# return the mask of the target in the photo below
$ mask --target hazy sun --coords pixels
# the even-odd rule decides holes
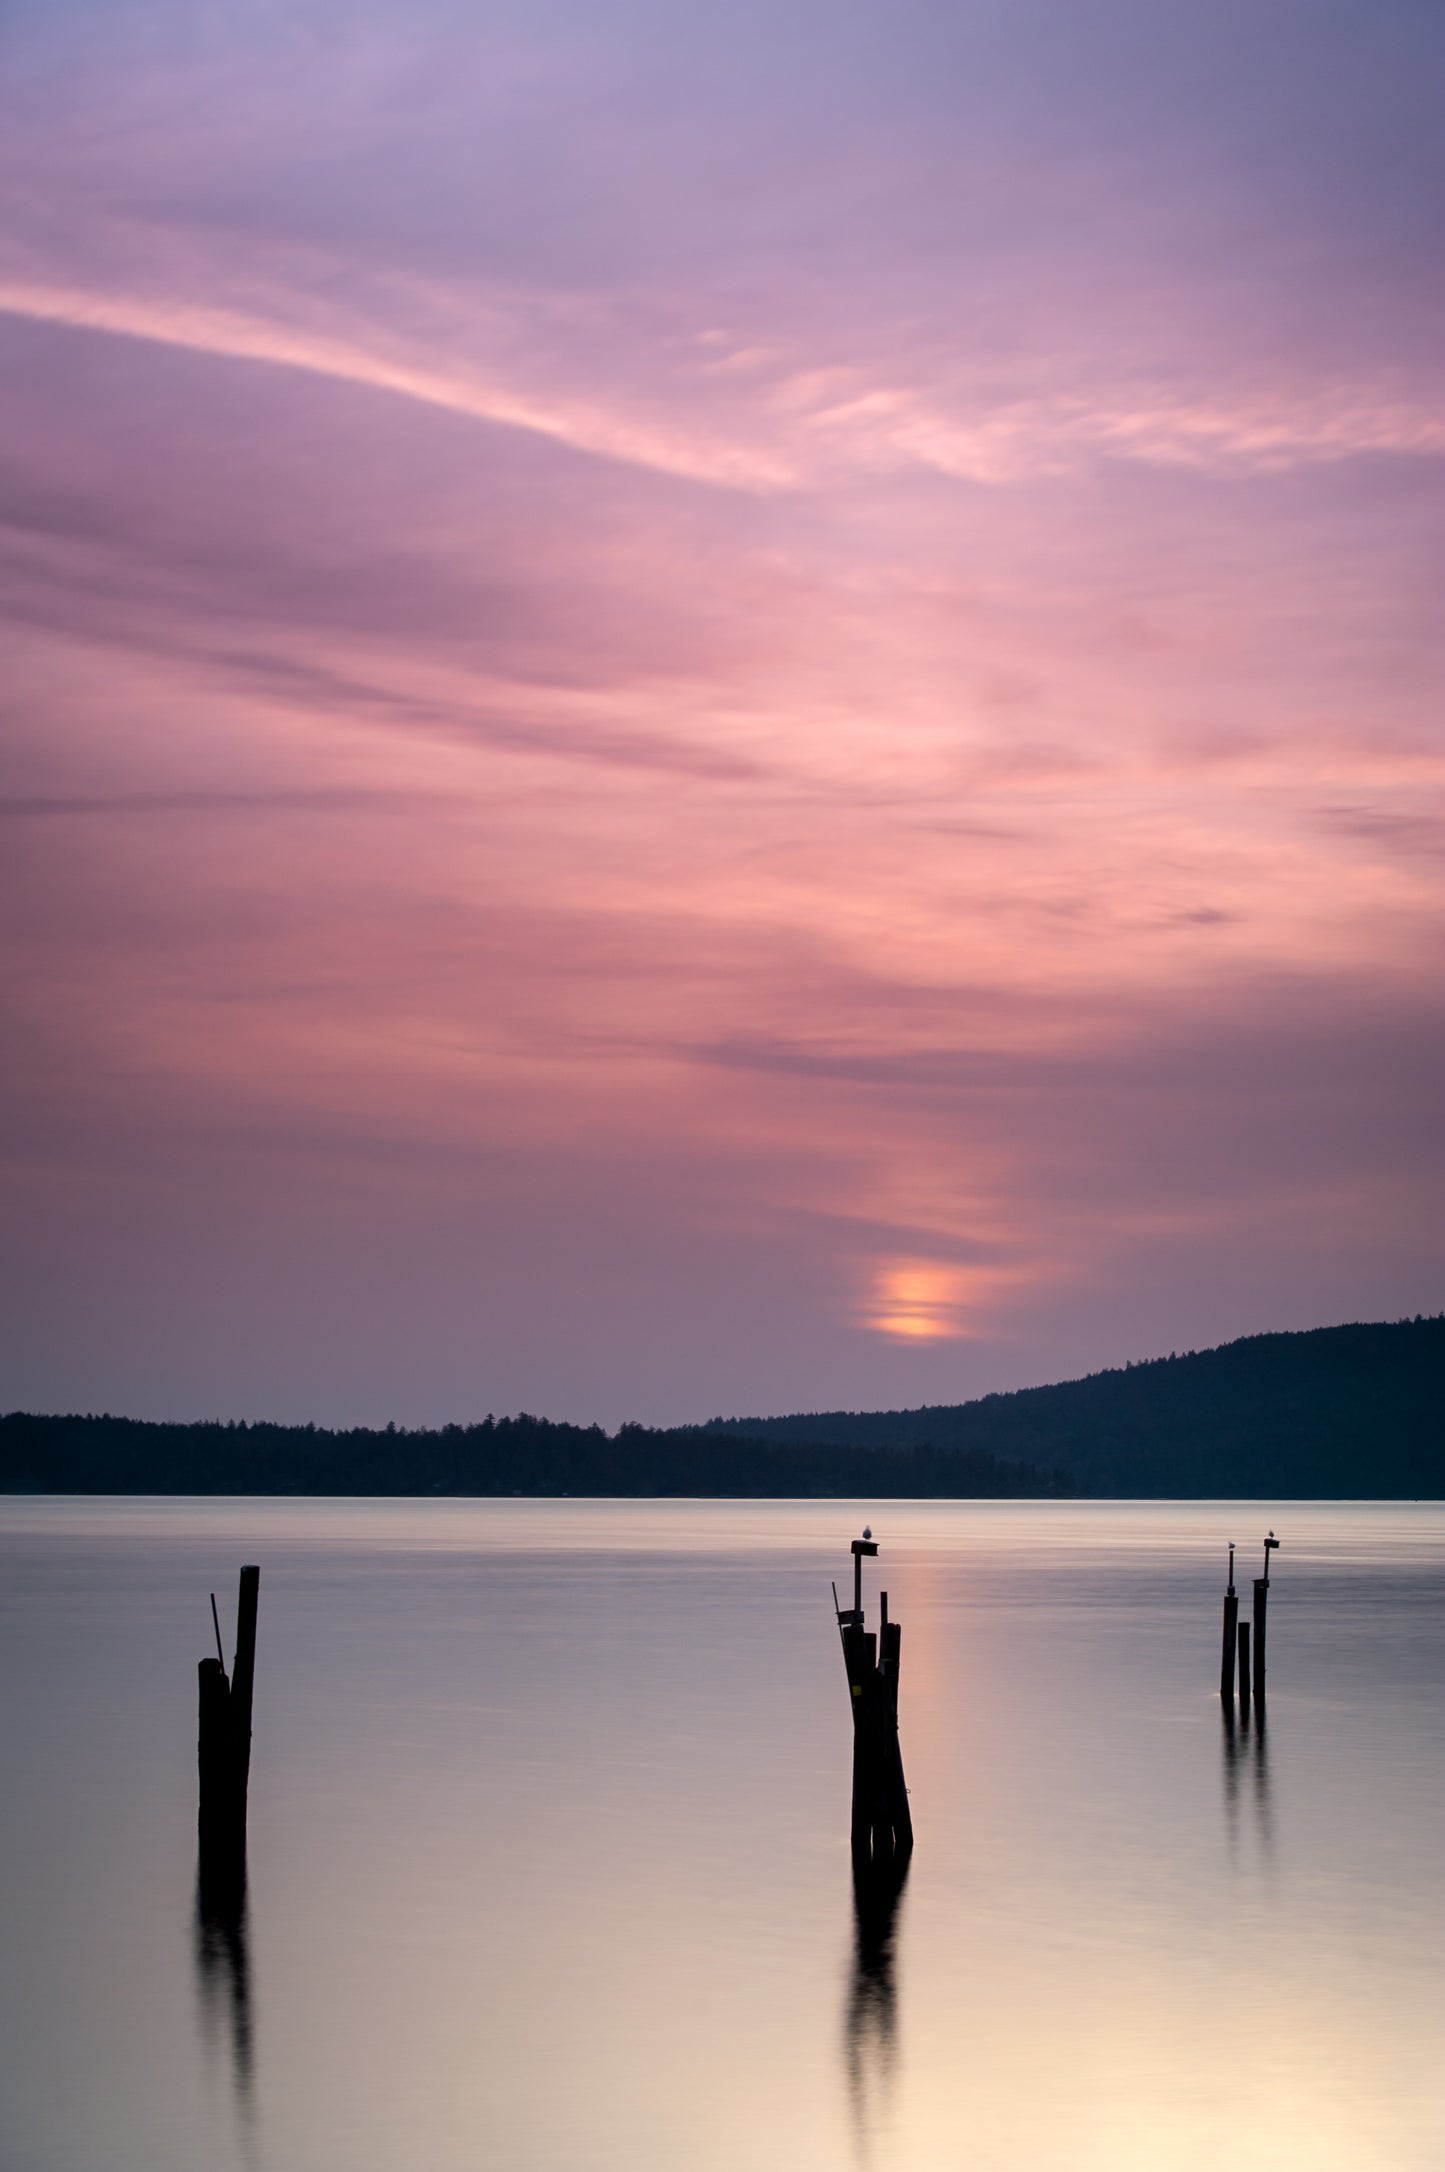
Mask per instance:
[[[969,1331],[961,1313],[970,1287],[980,1279],[979,1272],[936,1263],[890,1263],[878,1268],[866,1324],[876,1331],[900,1340],[930,1340],[961,1336]]]

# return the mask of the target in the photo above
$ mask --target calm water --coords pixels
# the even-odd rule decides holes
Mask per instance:
[[[904,1504],[0,1502],[0,2163],[6,2172],[162,2172],[243,2166],[286,2172],[648,2172],[747,2167],[1168,2172],[1436,2168],[1443,2161],[1445,1509],[1286,1505],[1271,1597],[1269,1727],[1225,1732],[1216,1693],[1223,1540],[1238,1538],[1251,1576],[1266,1518],[1258,1506]],[[850,1716],[829,1591],[866,1512],[882,1542],[881,1579],[903,1624],[902,1738],[919,1845],[890,1939],[859,1961],[846,1845]],[[208,1591],[217,1588],[229,1637],[238,1566],[262,1563],[248,1908],[231,1928],[197,1922],[194,1849],[195,1663],[211,1648]]]

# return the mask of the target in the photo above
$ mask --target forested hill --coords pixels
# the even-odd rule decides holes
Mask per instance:
[[[1445,1495],[1445,1317],[1256,1337],[1058,1385],[917,1410],[722,1420],[668,1431],[626,1425],[615,1434],[523,1415],[435,1429],[324,1429],[267,1424],[163,1424],[116,1417],[13,1414],[0,1419],[0,1492],[383,1495],[574,1495],[742,1497],[1011,1497],[1049,1495],[1440,1498]]]
[[[1026,1460],[1065,1472],[1079,1494],[1134,1497],[1300,1497],[1437,1499],[1445,1496],[1445,1319],[1445,1315],[1387,1324],[1366,1324],[1246,1338],[1218,1348],[1160,1359],[1058,1385],[996,1395],[959,1405],[870,1413],[827,1412],[765,1419],[713,1420],[709,1429],[729,1437],[902,1448],[916,1446]]]
[[[625,1425],[616,1435],[523,1414],[434,1430],[292,1427],[274,1424],[151,1423],[110,1416],[41,1416],[19,1413],[0,1418],[0,1493],[355,1495],[803,1497],[1017,1497],[1069,1492],[1069,1480],[1020,1463],[948,1448],[815,1445],[719,1435],[697,1427],[665,1431]]]

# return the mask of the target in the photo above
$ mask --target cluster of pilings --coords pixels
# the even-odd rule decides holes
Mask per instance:
[[[855,1870],[902,1873],[914,1843],[898,1733],[898,1709],[901,1626],[889,1618],[887,1593],[880,1593],[880,1627],[876,1633],[866,1630],[862,1594],[862,1558],[877,1555],[879,1547],[866,1528],[863,1538],[853,1541],[854,1585],[852,1609],[838,1608],[836,1584],[834,1600],[850,1692],[854,1732],[853,1743],[851,1845]]]
[[[889,1618],[887,1592],[881,1592],[879,1631],[867,1630],[862,1595],[862,1562],[880,1550],[868,1529],[850,1545],[854,1563],[853,1606],[846,1609],[834,1602],[848,1682],[853,1723],[851,1845],[855,1873],[904,1873],[913,1845],[913,1832],[898,1731],[901,1624]],[[214,1593],[210,1596],[217,1652],[199,1662],[199,1847],[202,1884],[217,1892],[244,1887],[259,1568],[248,1564],[240,1572],[235,1659],[227,1677]],[[1264,1573],[1253,1581],[1253,1622],[1240,1620],[1231,1541],[1223,1618],[1220,1697],[1232,1715],[1237,1685],[1241,1712],[1247,1718],[1252,1698],[1263,1711],[1270,1554],[1280,1546],[1272,1530],[1264,1541]]]
[[[210,1595],[217,1654],[199,1661],[199,1796],[198,1831],[201,1886],[217,1897],[239,1892],[245,1883],[246,1826],[259,1577],[259,1566],[247,1565],[240,1570],[235,1657],[229,1679],[226,1672],[215,1595]]]
[[[1252,1696],[1262,1713],[1265,1701],[1267,1616],[1270,1554],[1280,1545],[1272,1530],[1264,1541],[1264,1575],[1253,1580],[1253,1624],[1239,1619],[1239,1598],[1235,1588],[1234,1566],[1235,1546],[1230,1542],[1227,1586],[1224,1601],[1220,1694],[1225,1707],[1232,1715],[1235,1704],[1235,1685],[1237,1676],[1241,1717],[1248,1718]]]

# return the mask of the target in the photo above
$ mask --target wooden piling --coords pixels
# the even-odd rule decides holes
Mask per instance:
[[[888,1619],[885,1600],[878,1635],[865,1629],[861,1584],[861,1560],[878,1552],[871,1537],[852,1542],[855,1564],[853,1609],[837,1611],[854,1726],[850,1837],[855,1866],[905,1858],[912,1847],[913,1835],[898,1737],[898,1680],[901,1645],[901,1625]]]
[[[1238,1601],[1234,1581],[1234,1544],[1230,1542],[1228,1552],[1228,1575],[1226,1592],[1224,1600],[1220,1687],[1221,1698],[1229,1707],[1233,1705],[1237,1641]]]
[[[886,1598],[880,1635],[880,1675],[884,1700],[883,1789],[895,1847],[907,1854],[913,1846],[913,1829],[902,1763],[898,1721],[898,1698],[901,1657],[901,1624],[886,1619]]]
[[[1238,1625],[1238,1674],[1241,1717],[1249,1717],[1251,1686],[1250,1655],[1250,1623],[1241,1621]]]
[[[236,1789],[241,1823],[245,1822],[252,1734],[252,1711],[260,1568],[256,1565],[245,1565],[240,1571],[237,1624],[237,1645],[233,1669],[231,1726]]]
[[[1234,1699],[1234,1687],[1238,1632],[1238,1596],[1231,1590],[1225,1595],[1223,1613],[1223,1632],[1221,1658],[1220,1697],[1225,1704],[1232,1706]]]
[[[875,1638],[854,1626],[847,1634],[846,1644],[854,1722],[850,1836],[854,1856],[870,1857],[874,1847],[874,1833],[880,1821],[876,1739],[878,1728]]]
[[[1273,1552],[1279,1550],[1280,1542],[1271,1529],[1263,1542],[1263,1575],[1254,1580],[1254,1616],[1253,1683],[1255,1701],[1263,1708],[1266,1677],[1266,1638],[1270,1559]]]
[[[198,1830],[202,1882],[214,1894],[243,1887],[259,1577],[259,1568],[250,1564],[241,1570],[238,1603],[237,1649],[229,1682],[221,1655],[198,1662],[199,1731],[198,1736]],[[212,1607],[219,1646],[219,1624],[212,1595]]]
[[[230,1724],[230,1687],[219,1658],[206,1657],[198,1664],[199,1716],[198,1747],[198,1775],[199,1789],[198,1832],[203,1856],[211,1856],[229,1844],[233,1793]]]
[[[1253,1580],[1253,1693],[1256,1702],[1262,1709],[1265,1697],[1266,1634],[1267,1623],[1268,1577]]]

